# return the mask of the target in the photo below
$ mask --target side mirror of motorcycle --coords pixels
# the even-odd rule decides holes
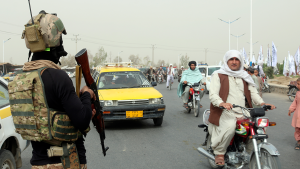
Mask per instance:
[[[157,83],[155,82],[151,82],[152,87],[153,86],[157,86]]]

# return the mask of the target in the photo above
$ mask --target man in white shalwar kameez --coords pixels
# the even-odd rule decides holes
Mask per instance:
[[[221,166],[225,164],[224,159],[224,155],[235,133],[236,125],[237,118],[243,118],[243,115],[234,113],[234,112],[242,113],[240,108],[233,108],[233,104],[241,106],[246,107],[246,103],[245,99],[250,100],[250,107],[252,107],[251,100],[253,104],[260,105],[265,105],[264,101],[259,95],[254,83],[251,77],[247,72],[243,70],[243,64],[244,62],[240,52],[235,50],[229,50],[225,55],[223,61],[223,65],[220,70],[215,71],[212,76],[211,79],[209,98],[211,102],[211,112],[209,120],[210,123],[208,127],[209,132],[211,136],[211,146],[214,151],[216,164]],[[219,109],[221,106],[229,111]],[[275,109],[275,106],[271,105],[271,109]]]

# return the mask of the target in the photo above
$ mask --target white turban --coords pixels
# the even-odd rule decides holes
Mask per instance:
[[[218,70],[213,73],[213,75],[218,74],[224,74],[229,76],[241,78],[247,82],[249,84],[255,87],[256,86],[253,80],[249,74],[245,71],[244,72],[243,65],[244,61],[243,57],[242,57],[240,52],[236,50],[229,50],[229,51],[225,53],[223,60],[223,66]],[[233,58],[234,57],[235,57],[240,60],[240,66],[239,70],[234,71],[230,69],[227,63],[229,59]]]

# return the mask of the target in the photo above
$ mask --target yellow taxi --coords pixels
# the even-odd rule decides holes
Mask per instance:
[[[15,75],[15,73],[10,72],[3,76],[4,79],[8,81],[12,81],[14,79]]]
[[[165,106],[162,94],[153,87],[157,85],[156,82],[150,83],[140,70],[133,68],[120,65],[121,66],[116,66],[108,66],[103,67],[94,73],[93,77],[97,82],[98,91],[100,103],[102,107],[104,121],[128,120],[137,119],[153,119],[154,125],[161,126],[165,110]]]

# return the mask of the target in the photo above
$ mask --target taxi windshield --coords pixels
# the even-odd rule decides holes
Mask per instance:
[[[213,72],[220,69],[220,67],[209,67],[208,70],[208,75],[211,76]]]
[[[112,89],[127,88],[131,88],[150,87],[151,86],[150,82],[147,79],[143,74],[142,72],[138,71],[131,71],[125,72],[105,72],[100,74],[100,77],[98,81],[98,89]]]

